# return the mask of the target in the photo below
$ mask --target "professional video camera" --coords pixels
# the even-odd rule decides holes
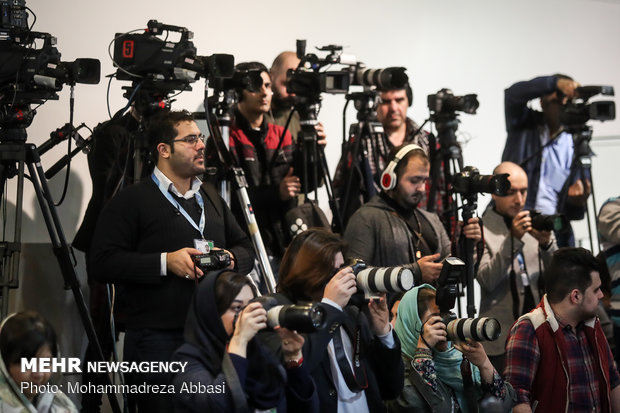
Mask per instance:
[[[476,94],[471,94],[460,96],[455,96],[451,90],[446,88],[443,88],[436,93],[427,96],[427,103],[430,111],[436,114],[453,114],[458,111],[470,114],[475,114],[479,104]]]
[[[452,186],[455,192],[465,195],[481,193],[485,193],[494,194],[498,196],[506,196],[508,191],[510,188],[510,183],[508,179],[508,174],[486,175],[481,175],[476,167],[467,166],[460,172],[454,175]]]
[[[410,269],[403,267],[369,267],[363,260],[354,258],[344,264],[342,267],[351,266],[356,277],[357,285],[364,293],[366,299],[371,298],[379,293],[400,292],[404,292],[410,290],[414,285],[414,280],[413,273]]]
[[[368,69],[362,62],[357,62],[354,56],[342,54],[343,47],[339,45],[330,45],[317,48],[319,51],[330,52],[326,57],[320,58],[315,54],[305,54],[305,40],[297,40],[297,54],[301,61],[297,69],[287,71],[287,91],[301,97],[309,98],[313,101],[318,100],[321,93],[341,94],[347,93],[350,85],[357,85],[382,89],[393,89],[404,88],[408,80],[404,67],[391,67],[383,69]],[[323,67],[335,64],[347,66],[347,68],[339,71],[320,71]]]
[[[0,8],[2,15],[0,30],[0,59],[3,63],[0,70],[0,126],[4,129],[28,127],[32,121],[35,112],[30,110],[27,105],[44,103],[45,101],[58,99],[57,92],[61,90],[64,84],[71,85],[78,83],[95,84],[99,82],[100,74],[100,62],[96,59],[77,59],[72,62],[61,62],[61,56],[56,47],[56,38],[48,33],[35,32],[28,29],[25,0],[0,0]],[[25,140],[25,133],[20,133],[16,140]]]
[[[274,328],[279,326],[302,333],[311,333],[326,328],[325,322],[326,314],[320,303],[312,303],[301,305],[296,305],[290,304],[284,305],[280,305],[274,297],[268,296],[260,296],[251,301],[261,303],[267,312],[267,324],[269,328]]]
[[[562,214],[546,215],[536,210],[532,210],[529,214],[531,218],[531,224],[533,228],[539,231],[553,231],[558,232],[563,230],[567,228],[569,224],[569,220]]]
[[[582,130],[586,122],[590,120],[606,121],[615,119],[615,101],[598,101],[587,104],[588,100],[592,97],[599,94],[606,96],[614,96],[614,88],[611,86],[583,86],[576,89],[577,98],[568,102],[567,104],[561,106],[560,115],[560,121],[568,131]]]
[[[438,279],[436,295],[436,303],[439,308],[442,321],[446,326],[448,339],[451,341],[462,341],[469,339],[476,341],[493,341],[497,339],[501,332],[501,326],[498,320],[486,317],[474,318],[459,318],[452,312],[458,293],[458,285],[463,279],[465,271],[465,263],[457,257],[447,257],[444,261],[440,275]]]
[[[194,34],[186,28],[161,23],[156,20],[149,20],[144,33],[117,33],[114,39],[114,64],[117,68],[116,77],[120,80],[145,81],[156,85],[169,91],[178,90],[191,90],[189,84],[197,80],[202,76],[208,78],[228,77],[232,76],[234,65],[234,59],[232,55],[216,54],[209,56],[198,56],[192,40]],[[158,37],[164,32],[173,32],[180,33],[180,39],[176,42]]]
[[[222,250],[211,250],[206,253],[193,256],[192,258],[196,267],[200,268],[204,273],[211,271],[225,268],[229,266],[231,262],[231,258],[229,254]]]

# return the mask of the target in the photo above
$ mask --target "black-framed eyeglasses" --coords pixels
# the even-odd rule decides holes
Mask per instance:
[[[172,140],[171,142],[185,142],[195,147],[199,140],[200,141],[204,144],[206,143],[206,136],[202,133],[198,135],[188,135],[182,138]]]

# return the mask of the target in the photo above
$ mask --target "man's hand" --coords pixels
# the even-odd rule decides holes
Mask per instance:
[[[377,336],[383,336],[389,333],[390,329],[389,318],[389,311],[387,307],[387,302],[385,293],[382,293],[379,299],[372,298],[368,304],[370,317],[371,326],[373,333]]]
[[[511,228],[511,232],[514,237],[521,240],[525,233],[531,231],[531,218],[528,211],[524,211],[517,213],[513,219]]]
[[[540,246],[548,246],[551,240],[551,231],[539,231],[535,229],[532,227],[529,232],[539,243]]]
[[[572,99],[577,96],[576,92],[576,88],[580,86],[578,82],[569,79],[559,78],[556,84],[557,89],[561,91],[567,99]],[[562,103],[565,104],[566,102],[566,98]]]
[[[422,280],[426,283],[432,283],[439,277],[443,264],[434,262],[436,260],[440,257],[439,253],[427,256],[425,256],[417,260],[422,276]]]
[[[191,279],[200,278],[205,274],[197,267],[195,267],[192,257],[203,253],[199,250],[190,247],[167,253],[166,259],[167,269],[169,271],[180,277]],[[194,273],[194,267],[197,270]]]
[[[347,304],[351,296],[357,291],[356,282],[356,277],[351,267],[347,265],[347,267],[340,269],[330,280],[325,287],[323,295],[323,298],[327,298],[344,308]]]
[[[281,180],[279,187],[279,193],[281,201],[286,201],[291,199],[299,193],[301,189],[301,185],[299,177],[293,175],[293,169],[291,166],[286,176]]]
[[[315,125],[315,129],[317,134],[317,143],[320,145],[325,146],[327,143],[327,136],[324,130],[324,125],[320,122],[319,122]]]
[[[583,205],[586,201],[591,192],[591,184],[589,180],[583,180],[579,179],[568,188],[568,196],[567,201],[574,205]],[[585,186],[583,185],[585,181]]]
[[[474,240],[475,243],[479,241],[482,237],[481,230],[479,222],[479,218],[473,217],[468,220],[467,224],[463,228],[463,233],[466,238]]]

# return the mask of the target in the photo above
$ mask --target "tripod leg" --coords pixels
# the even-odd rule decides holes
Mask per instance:
[[[100,360],[104,361],[103,353],[99,342],[83,296],[71,258],[70,250],[62,229],[60,221],[49,191],[38,153],[34,145],[26,144],[27,164],[34,188],[50,237],[53,249],[60,266],[64,278],[65,288],[71,288],[86,334],[90,343],[95,346],[96,352]],[[109,393],[108,396],[111,407],[115,413],[120,413],[120,407],[114,394]],[[104,375],[105,384],[112,384],[109,375]]]

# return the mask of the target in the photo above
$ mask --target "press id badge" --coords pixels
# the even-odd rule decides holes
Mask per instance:
[[[214,245],[213,241],[209,240],[201,239],[194,239],[194,245],[196,249],[200,251],[204,254],[209,253],[214,246]]]

